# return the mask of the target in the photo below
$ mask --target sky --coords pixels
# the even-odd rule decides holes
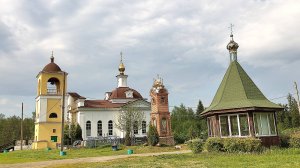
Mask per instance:
[[[128,85],[141,93],[144,98],[149,98],[149,91],[157,74],[161,76],[169,92],[169,103],[170,107],[179,106],[182,102],[185,106],[195,108],[201,99],[205,107],[209,106],[224,75],[229,64],[229,54],[226,46],[230,39],[230,33],[229,24],[233,24],[234,40],[239,44],[238,55],[238,61],[267,98],[276,103],[285,103],[287,93],[295,93],[293,82],[299,82],[300,45],[300,0],[294,0],[198,0],[101,0],[77,0],[67,1],[53,0],[47,1],[29,0],[0,0],[0,113],[10,116],[21,114],[21,103],[24,102],[25,117],[31,117],[31,112],[35,111],[35,103],[37,83],[36,75],[50,62],[51,51],[54,51],[55,62],[59,65],[62,70],[68,72],[68,91],[77,93],[89,99],[103,99],[105,91],[112,91],[117,85],[118,66],[120,61],[120,52],[123,51],[123,59],[128,77]]]

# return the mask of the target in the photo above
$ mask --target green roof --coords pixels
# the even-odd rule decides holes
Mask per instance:
[[[231,109],[246,108],[254,107],[273,108],[281,108],[280,106],[268,100],[259,89],[247,74],[241,66],[237,61],[232,61],[224,76],[222,81],[213,100],[211,104],[208,108],[204,110],[202,114],[212,111],[227,110]]]

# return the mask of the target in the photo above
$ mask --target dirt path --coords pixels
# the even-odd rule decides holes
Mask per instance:
[[[104,162],[112,160],[125,158],[132,157],[151,156],[163,155],[168,154],[176,154],[189,153],[192,151],[188,150],[183,150],[181,151],[168,152],[154,153],[147,153],[139,154],[123,155],[107,156],[97,157],[77,158],[72,159],[54,160],[49,161],[33,162],[24,163],[12,164],[0,164],[0,167],[3,168],[33,168],[50,167],[51,165],[66,164],[72,164],[86,162]]]

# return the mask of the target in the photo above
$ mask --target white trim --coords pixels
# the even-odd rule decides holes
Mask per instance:
[[[255,112],[254,111],[253,116],[254,130],[256,138],[257,137],[262,137],[273,136],[277,136],[277,132],[275,120],[274,112]],[[260,129],[261,127],[262,129],[261,114],[267,114],[267,123],[268,121],[267,125],[268,123],[269,134],[258,135],[257,132],[256,128],[254,127],[256,126],[255,123],[256,125],[255,120],[255,113],[256,115],[259,114]],[[275,134],[271,134],[270,122],[269,119],[268,114],[269,114],[272,113],[274,118],[274,122],[273,122],[275,129]]]
[[[251,134],[250,132],[249,117],[248,113],[236,113],[234,114],[227,114],[219,115],[219,124],[220,136],[221,138],[232,137],[248,137],[252,136],[249,134]],[[248,133],[250,133],[246,136],[242,136],[241,134],[240,125],[239,117],[240,115],[244,115],[246,114],[248,123]],[[231,126],[230,116],[235,116],[237,117],[237,121],[238,127],[239,135],[234,135],[234,136],[232,135]],[[223,136],[222,133],[221,118],[222,116],[226,116],[227,118],[228,123],[229,135],[227,136]]]

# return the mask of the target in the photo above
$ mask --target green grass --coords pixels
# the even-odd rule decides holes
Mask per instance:
[[[44,150],[29,150],[17,151],[6,153],[0,153],[0,164],[9,164],[16,163],[33,162],[51,160],[69,159],[74,158],[94,157],[101,156],[105,156],[120,155],[127,154],[127,149],[133,149],[135,154],[136,153],[153,153],[160,152],[175,151],[174,147],[156,147],[146,146],[148,147],[136,146],[128,147],[122,146],[120,150],[116,151],[112,151],[111,147],[102,148],[86,149],[88,148],[76,149],[66,150],[67,154],[66,156],[60,156],[59,154],[59,150],[52,150],[48,151]]]
[[[193,153],[185,154],[163,155],[159,156],[139,157],[132,157],[124,159],[114,160],[109,162],[70,164],[65,165],[51,166],[51,168],[55,168],[70,167],[74,168],[87,167],[91,168],[102,167],[116,167],[120,168],[125,167],[154,167],[158,168],[163,167],[163,168],[180,167],[193,167],[197,168],[206,167],[210,168],[221,167],[234,167],[238,168],[247,167],[272,168],[279,167],[293,167],[300,167],[300,149],[271,149],[273,150],[268,150],[261,154],[244,154],[212,153],[204,152],[200,154],[191,154]]]

